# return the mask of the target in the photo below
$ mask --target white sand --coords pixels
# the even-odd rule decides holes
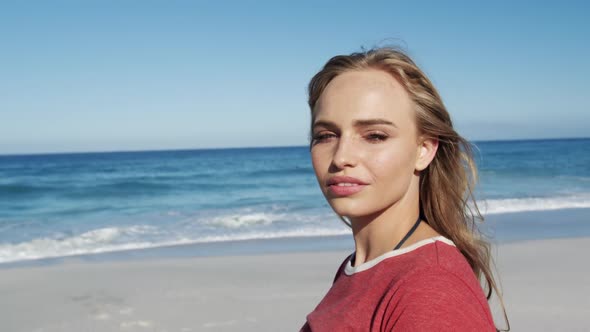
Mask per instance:
[[[512,331],[590,331],[590,261],[587,256],[590,251],[590,238],[577,238],[533,241],[503,245],[499,247],[496,254],[499,273],[501,274],[504,295]],[[496,321],[502,318],[497,314]]]
[[[0,331],[280,331],[297,331],[304,322],[306,314],[312,310],[329,288],[335,271],[348,252],[322,252],[232,257],[192,258],[128,262],[86,263],[72,262],[46,267],[27,267],[0,269]],[[590,286],[588,282],[590,270],[586,253],[590,252],[590,238],[533,241],[502,245],[496,251],[512,331],[588,331],[590,327]]]

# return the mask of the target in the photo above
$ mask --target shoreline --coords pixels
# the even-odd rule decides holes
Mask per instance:
[[[160,246],[150,248],[125,250],[97,253],[92,253],[55,257],[51,257],[0,263],[0,271],[7,269],[36,266],[49,266],[72,262],[80,262],[93,263],[97,262],[136,261],[199,257],[215,257],[291,253],[324,252],[343,250],[354,251],[354,244],[351,234],[345,235],[328,235],[239,240]],[[590,236],[590,208],[574,208],[569,209],[517,212],[490,215],[486,218],[482,229],[493,245],[545,239],[576,238]]]

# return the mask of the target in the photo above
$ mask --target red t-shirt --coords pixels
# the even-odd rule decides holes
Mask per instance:
[[[495,331],[495,327],[487,300],[480,285],[467,261],[451,240],[442,236],[438,236],[417,242],[407,247],[392,251],[360,265],[353,267],[350,260],[354,253],[345,260],[336,275],[333,285],[320,303],[307,317],[307,321],[300,331],[479,331]]]

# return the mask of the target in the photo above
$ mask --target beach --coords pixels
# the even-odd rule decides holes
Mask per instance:
[[[4,267],[0,272],[0,319],[3,331],[282,331],[296,331],[329,288],[335,272],[342,260],[350,253],[346,250],[238,255],[215,257],[193,257],[90,261],[79,258],[69,258],[53,264]],[[580,237],[521,241],[505,243],[493,246],[512,331],[587,331],[587,317],[590,304],[590,286],[587,282],[588,265],[584,254],[590,250],[590,237]],[[496,321],[503,326],[498,308],[493,306]]]

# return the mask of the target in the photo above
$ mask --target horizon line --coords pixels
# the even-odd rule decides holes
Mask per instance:
[[[16,153],[0,153],[0,157],[21,156],[55,155],[87,154],[98,154],[121,153],[169,152],[178,151],[192,151],[215,150],[225,150],[248,149],[281,148],[287,148],[306,147],[309,145],[278,145],[276,146],[242,146],[214,147],[192,148],[181,148],[159,149],[142,149],[120,150],[109,150],[87,151],[75,151],[53,152],[38,152]],[[467,140],[471,143],[505,142],[541,141],[560,140],[579,140],[590,139],[590,137],[562,137],[560,138],[532,138],[510,139],[496,139],[474,140]]]

